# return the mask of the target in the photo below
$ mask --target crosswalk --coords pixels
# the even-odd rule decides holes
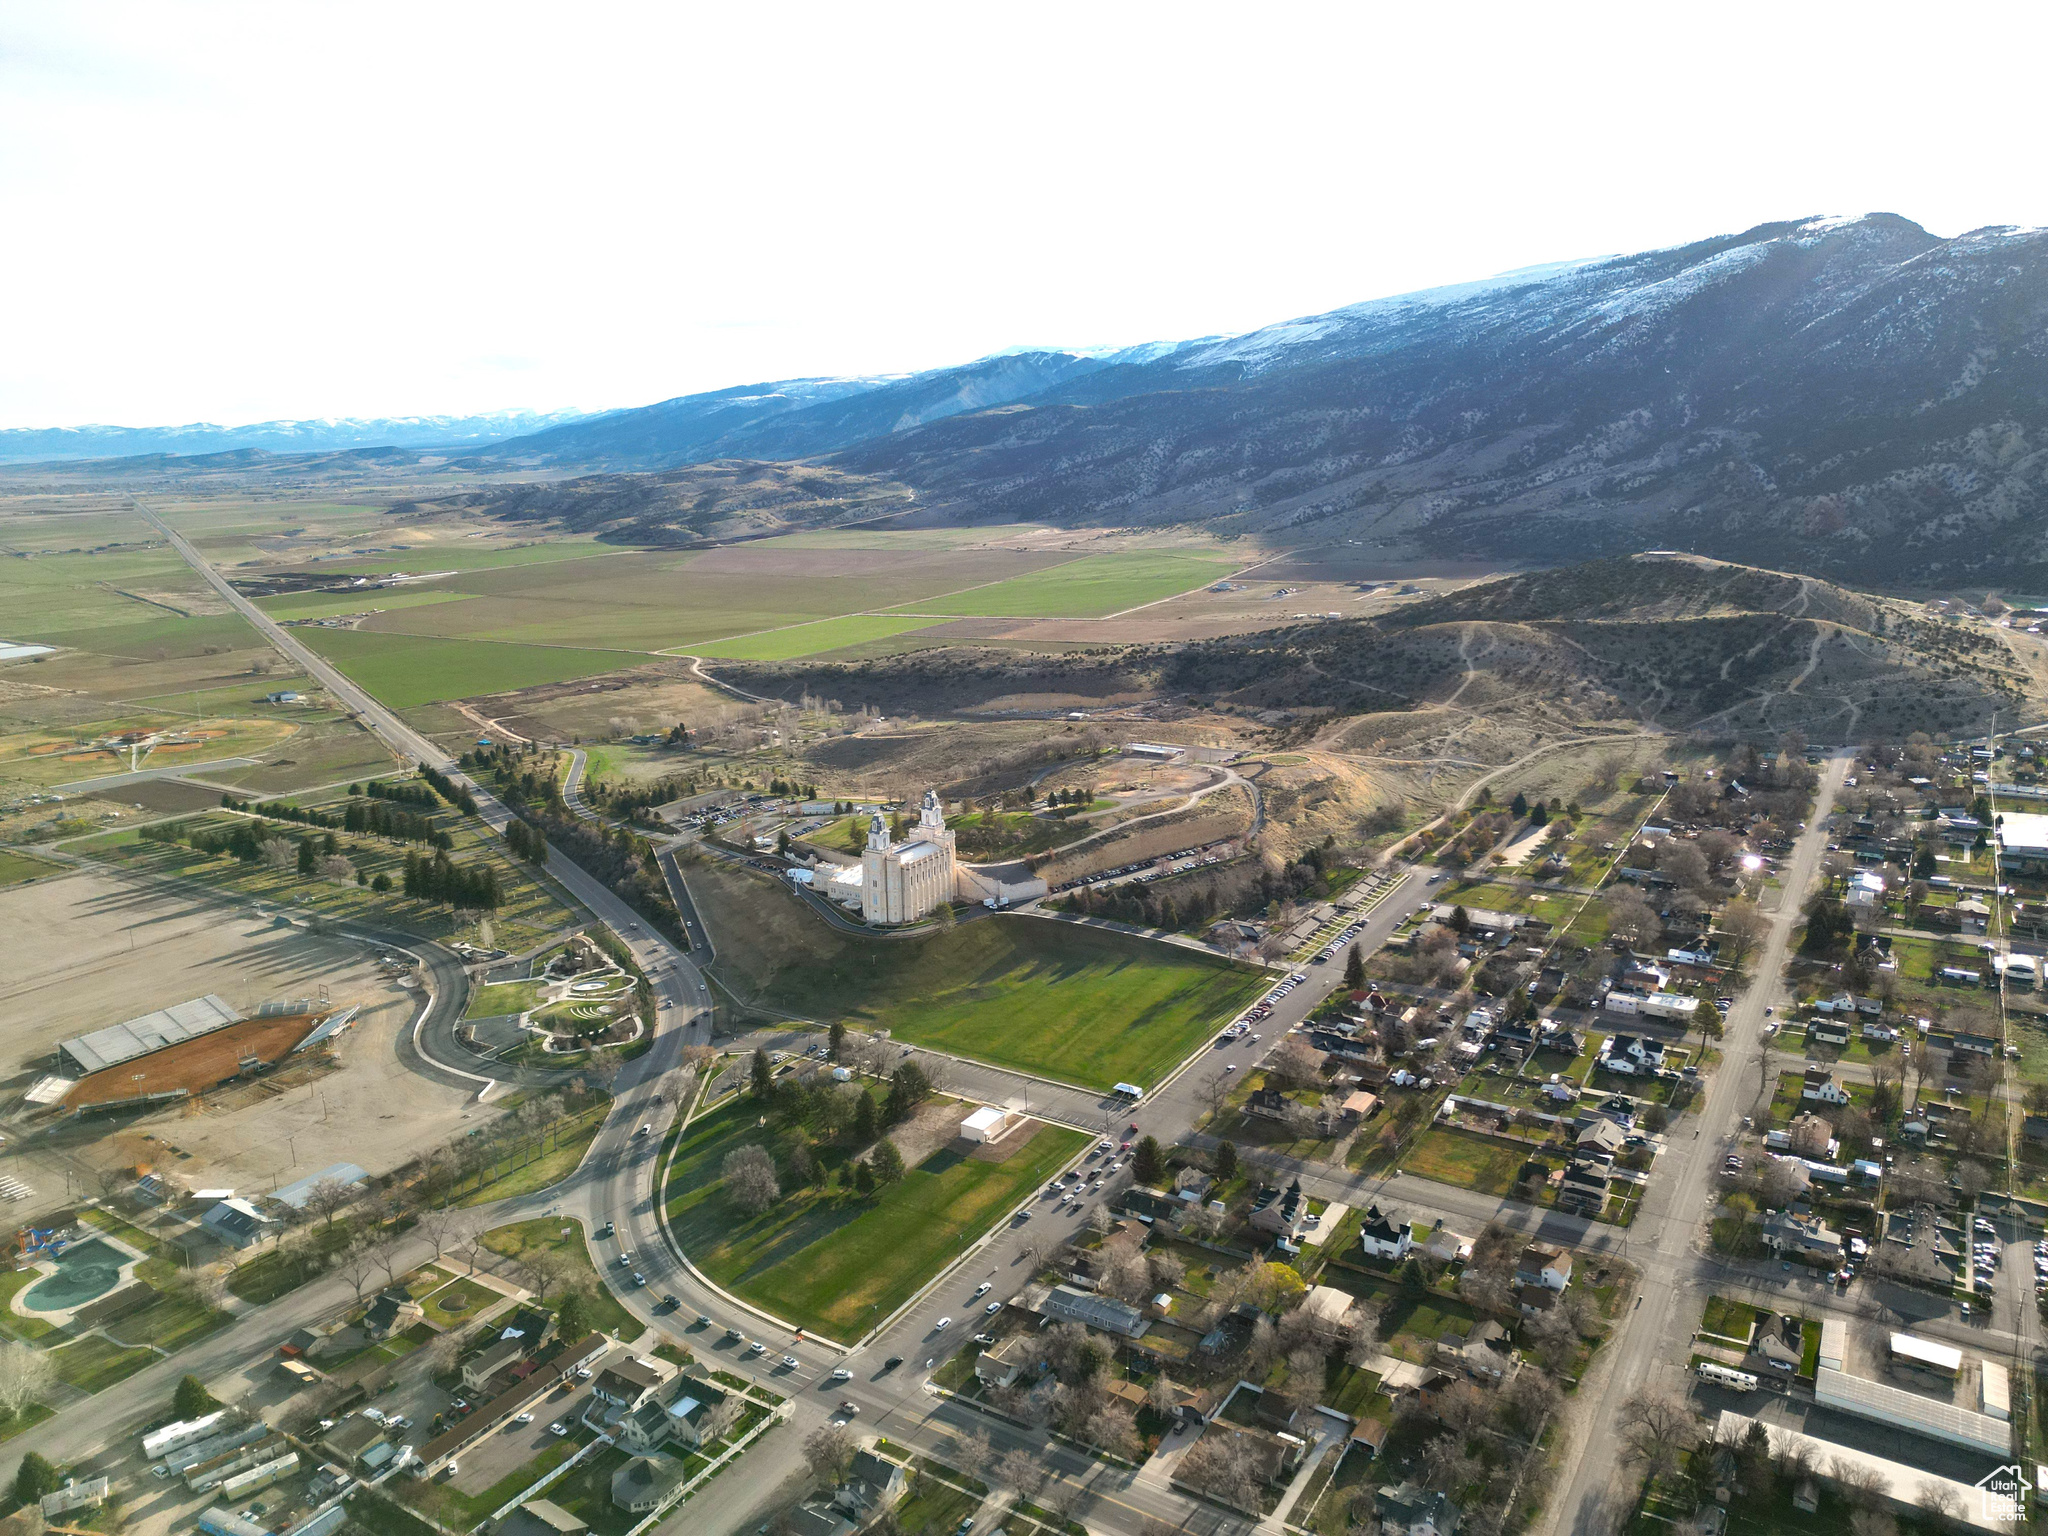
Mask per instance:
[[[32,1197],[34,1190],[11,1176],[0,1175],[0,1198],[10,1202],[16,1202]]]

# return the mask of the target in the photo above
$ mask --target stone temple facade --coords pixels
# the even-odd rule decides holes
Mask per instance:
[[[885,819],[879,812],[873,816],[863,856],[861,902],[862,913],[867,922],[893,924],[914,922],[957,897],[958,873],[954,833],[945,826],[943,811],[935,792],[928,789],[923,797],[919,822],[902,842],[892,841]]]

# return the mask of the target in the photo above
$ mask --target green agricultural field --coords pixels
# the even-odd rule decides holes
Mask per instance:
[[[100,553],[55,553],[7,561],[5,582],[8,600],[3,633],[7,639],[63,643],[54,638],[176,617],[207,601],[204,585],[176,553],[160,543],[154,548],[123,548]],[[139,540],[157,537],[146,525],[135,519],[125,537]]]
[[[691,653],[715,658],[774,661],[794,659],[870,642],[929,627],[930,621],[919,617],[876,615],[852,615],[711,642],[691,647]]]
[[[915,604],[919,612],[950,616],[1083,618],[1102,617],[1198,588],[1229,575],[1239,564],[1226,558],[1173,552],[1134,551],[1083,557],[1045,571]]]
[[[432,587],[415,590],[370,590],[347,594],[293,594],[261,599],[257,603],[269,616],[281,622],[406,609],[464,600],[471,594]]]
[[[183,618],[150,609],[121,621],[109,621],[103,626],[46,633],[33,637],[47,643],[103,654],[145,661],[190,657],[260,647],[261,642],[253,630],[236,614]]]
[[[681,1135],[666,1188],[667,1216],[686,1255],[717,1282],[792,1323],[844,1339],[852,1339],[892,1311],[1088,1143],[1080,1132],[1042,1124],[1003,1161],[985,1161],[942,1149],[871,1199],[829,1188],[796,1187],[759,1216],[748,1217],[724,1197],[720,1169],[727,1154],[750,1141],[764,1142],[775,1152],[788,1151],[777,1131],[760,1129],[749,1105],[740,1101],[697,1119]],[[846,1160],[843,1150],[819,1148],[827,1166]]]
[[[629,667],[643,658],[624,653],[563,647],[429,638],[364,631],[306,629],[298,636],[384,703],[399,709],[593,676]]]
[[[832,930],[779,885],[707,862],[691,866],[686,877],[717,948],[719,978],[741,996],[777,1013],[889,1028],[894,1037],[1098,1089],[1126,1080],[1149,1086],[1250,1000],[1263,985],[1263,974],[1201,953],[1109,931],[1021,916],[977,918],[919,939],[873,939]]]

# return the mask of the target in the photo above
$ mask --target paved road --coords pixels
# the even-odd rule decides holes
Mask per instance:
[[[1604,1388],[1579,1427],[1577,1461],[1549,1511],[1546,1532],[1591,1536],[1619,1530],[1627,1513],[1626,1487],[1619,1472],[1619,1406],[1638,1389],[1652,1387],[1682,1397],[1689,1387],[1687,1346],[1701,1306],[1724,1270],[1701,1242],[1701,1220],[1713,1204],[1716,1164],[1744,1114],[1757,1112],[1757,1060],[1766,1008],[1788,1003],[1782,973],[1803,900],[1825,853],[1827,819],[1849,763],[1837,757],[1825,765],[1811,818],[1782,869],[1784,893],[1767,938],[1754,959],[1752,982],[1727,1014],[1722,1065],[1711,1077],[1690,1137],[1683,1130],[1661,1158],[1635,1222],[1616,1248],[1641,1270],[1640,1303],[1624,1317],[1603,1353]]]

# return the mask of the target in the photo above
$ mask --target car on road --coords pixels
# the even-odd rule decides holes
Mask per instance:
[[[765,1354],[767,1346],[762,1341],[751,1341],[747,1348],[747,1353],[751,1355]]]
[[[1222,1070],[1226,1073],[1234,1073],[1237,1069],[1237,1064],[1233,1062],[1225,1064]]]
[[[800,1368],[800,1361],[792,1355],[785,1354],[780,1357],[780,1363],[783,1367],[794,1370]]]
[[[600,1239],[610,1239],[614,1234],[614,1223],[607,1219],[597,1231],[596,1236]]]
[[[942,1316],[935,1325],[934,1331],[943,1331],[951,1326],[953,1319],[949,1316]]]
[[[630,1267],[634,1256],[630,1250],[623,1250],[615,1257],[615,1263],[622,1267]]]
[[[712,1321],[708,1315],[700,1313],[696,1316],[695,1322],[696,1326],[703,1327],[707,1327],[711,1326]]]
[[[512,1422],[515,1427],[522,1427],[534,1423],[534,1415],[530,1412],[523,1412],[513,1418]]]
[[[831,1374],[830,1379],[836,1382],[842,1382],[850,1380],[853,1374],[850,1369],[843,1367],[834,1370]]]
[[[986,1315],[994,1315],[998,1313],[1003,1309],[1004,1303],[999,1301],[993,1301],[986,1304],[984,1311]]]
[[[992,1287],[992,1282],[984,1281],[977,1286],[972,1294],[976,1299],[987,1293]]]
[[[566,1420],[557,1420],[549,1426],[550,1432],[557,1437],[565,1437],[571,1432]]]
[[[885,1359],[881,1372],[886,1373],[897,1369],[903,1362],[903,1356],[890,1356]]]
[[[738,1342],[745,1340],[742,1331],[735,1327],[728,1327],[724,1333],[724,1338],[728,1341]],[[709,1321],[700,1317],[700,1321]]]
[[[632,1281],[636,1287],[644,1287],[649,1283],[643,1274],[636,1271],[632,1275]]]
[[[662,1306],[670,1310],[679,1309],[680,1303],[675,1293],[665,1293],[662,1299]]]
[[[850,1400],[840,1402],[837,1412],[845,1418],[851,1418],[858,1415],[860,1411],[859,1406]]]

